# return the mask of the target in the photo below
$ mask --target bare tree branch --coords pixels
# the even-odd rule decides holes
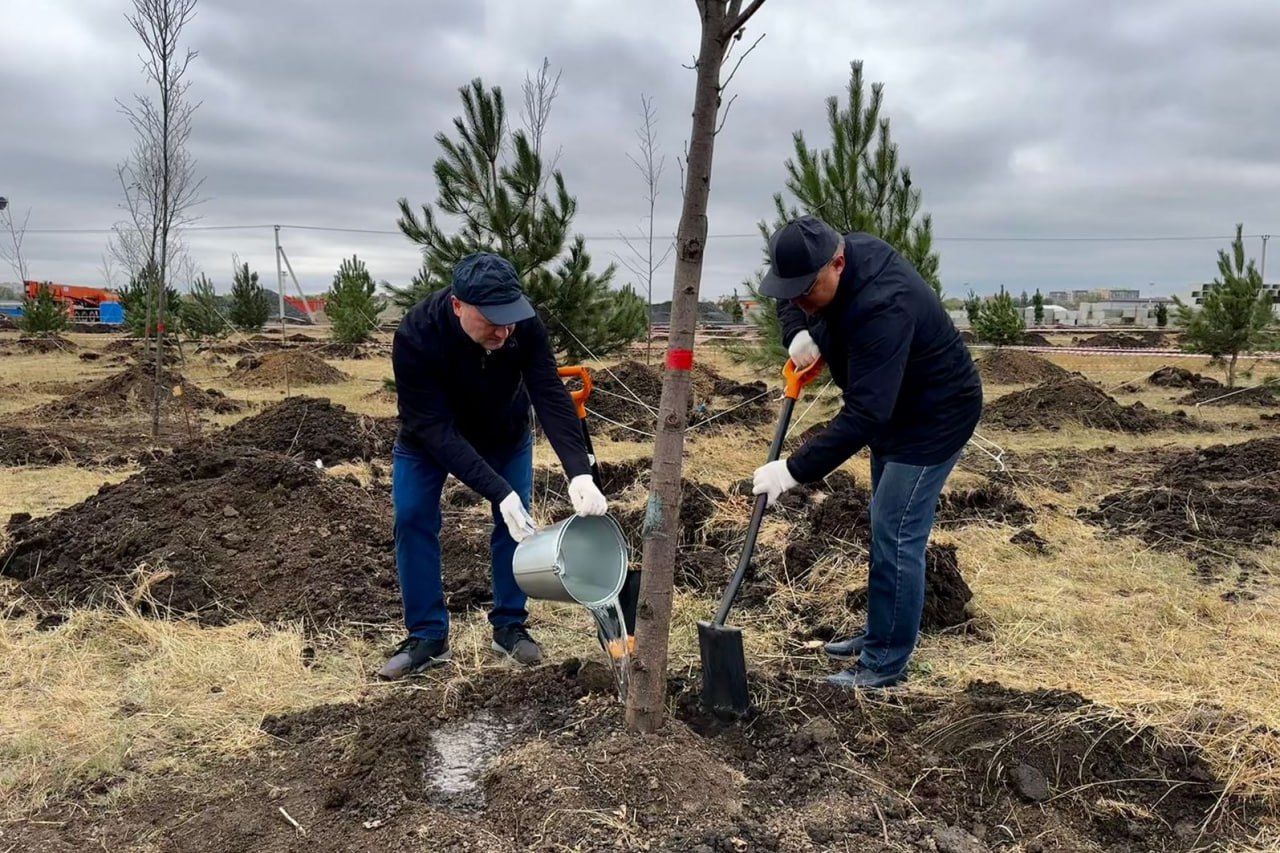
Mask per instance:
[[[742,63],[763,39],[765,35],[763,32],[751,45],[736,62],[728,77],[720,86],[721,94],[727,89],[733,78],[736,74]]]
[[[0,209],[0,222],[8,233],[8,239],[0,244],[0,258],[10,265],[18,277],[19,286],[28,279],[28,269],[22,253],[22,245],[31,211],[29,207],[20,227],[14,224],[11,208],[7,205]]]
[[[738,95],[736,94],[731,97],[729,101],[725,106],[719,123],[715,130],[715,134],[719,134],[727,121],[728,114],[733,102],[737,99]]]
[[[722,38],[726,39],[738,33],[765,2],[765,0],[754,0],[746,10],[737,15],[737,11],[741,6],[741,0],[732,0],[729,16],[731,22],[722,34]]]

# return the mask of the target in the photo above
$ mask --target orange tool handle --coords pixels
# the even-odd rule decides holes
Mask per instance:
[[[783,371],[786,384],[784,395],[794,400],[798,398],[802,389],[814,379],[821,371],[825,363],[822,357],[820,357],[802,371],[797,371],[792,360],[788,358]]]
[[[569,393],[576,407],[579,419],[585,419],[587,415],[585,405],[591,394],[593,386],[589,370],[582,366],[564,366],[558,368],[558,375],[562,377],[578,377],[582,382],[582,388]]]

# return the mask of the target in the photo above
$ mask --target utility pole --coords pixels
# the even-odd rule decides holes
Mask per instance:
[[[1266,283],[1265,271],[1267,243],[1271,235],[1267,234],[1263,234],[1261,238],[1262,240],[1262,248],[1260,266],[1260,275],[1264,287]]]
[[[277,288],[279,304],[279,317],[282,343],[286,339],[285,320],[285,305],[283,293],[284,288],[283,279],[283,272],[281,262],[281,248],[279,235],[280,229],[279,224],[274,226],[277,273]]]

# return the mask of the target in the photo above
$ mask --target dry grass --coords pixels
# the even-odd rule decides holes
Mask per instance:
[[[1220,588],[1199,582],[1187,560],[1083,525],[1069,514],[1116,487],[1105,471],[1082,470],[1068,495],[1019,486],[1021,500],[1040,509],[1033,527],[1053,546],[1052,554],[1032,556],[1008,542],[1011,528],[979,525],[936,536],[956,543],[985,636],[928,637],[921,645],[908,691],[950,691],[972,679],[993,679],[1014,687],[1070,689],[1161,728],[1170,739],[1199,744],[1233,793],[1280,796],[1280,773],[1273,768],[1280,722],[1280,626],[1273,618],[1277,592],[1265,588],[1259,601],[1227,603]],[[303,636],[295,631],[244,624],[213,630],[107,612],[77,612],[57,631],[36,632],[30,620],[0,620],[0,793],[6,813],[15,814],[96,775],[144,774],[244,749],[257,742],[260,715],[395,688],[370,682],[401,626],[387,625],[387,643],[372,646],[341,637],[327,642],[310,669],[302,664]],[[844,591],[862,583],[863,562],[853,553],[826,558],[803,583],[779,590],[769,610],[732,613],[731,622],[744,628],[748,660],[765,670],[785,666],[821,674],[833,667],[817,650],[797,644],[789,603],[813,618],[840,616]],[[1257,422],[1255,410],[1204,407],[1192,414],[1223,426],[1217,433],[1134,436],[1071,427],[1055,433],[982,433],[1017,453],[1113,447],[1124,450],[1226,443],[1265,435],[1230,428],[1232,422]],[[0,469],[0,519],[17,510],[40,515],[73,503],[131,471],[100,472],[64,466],[48,469]],[[714,435],[692,432],[686,442],[685,477],[724,488],[748,476],[766,457],[771,426]],[[535,630],[553,664],[568,657],[603,660],[590,619],[579,607],[532,601]],[[377,393],[390,368],[386,357],[329,361],[355,378],[341,385],[299,389],[371,415],[394,414],[394,398]],[[494,659],[483,613],[453,621],[454,668],[429,678],[459,685],[505,663]],[[670,658],[672,671],[692,673],[699,663],[696,623],[714,610],[715,595],[676,593]],[[1051,360],[1115,387],[1142,379],[1170,360],[1152,356],[1111,358],[1053,355]],[[113,369],[59,355],[6,358],[5,368],[22,364],[21,383],[63,381]],[[189,356],[188,379],[261,406],[279,399],[284,389],[245,389],[224,381],[231,366]],[[812,387],[797,406],[792,435],[832,414],[839,400],[834,388]],[[619,461],[650,456],[651,445],[599,438],[594,443],[602,460]],[[759,374],[711,349],[699,358],[734,379],[755,380]],[[1144,391],[1117,398],[1172,411],[1174,391]],[[950,488],[978,485],[984,479],[964,466],[952,478]],[[557,469],[559,462],[545,442],[538,442],[534,464]],[[22,396],[24,408],[35,398],[18,388],[0,396],[0,413]],[[863,482],[870,476],[865,454],[843,466]],[[745,523],[749,507],[742,501],[723,507],[722,515]],[[355,465],[331,472],[372,482],[368,466]],[[760,542],[777,544],[787,530],[767,523]],[[1265,564],[1280,565],[1280,548],[1254,555]],[[1190,370],[1219,375],[1197,360],[1177,360]],[[82,335],[76,343],[100,349],[108,339]],[[1254,849],[1276,849],[1274,835],[1259,835]],[[1280,367],[1262,362],[1255,377],[1280,372]],[[988,399],[1016,388],[987,388]],[[644,500],[640,489],[618,507]],[[229,424],[250,411],[219,419]],[[844,614],[850,628],[859,614]]]
[[[265,740],[259,726],[264,714],[288,711],[324,702],[356,698],[364,681],[360,658],[349,641],[338,640],[317,652],[315,666],[306,666],[303,651],[307,644],[298,631],[272,630],[246,621],[218,630],[106,611],[75,611],[64,625],[49,631],[37,631],[31,618],[0,620],[0,816],[14,817],[39,807],[50,798],[100,778],[131,777],[189,768],[210,757],[241,753]]]

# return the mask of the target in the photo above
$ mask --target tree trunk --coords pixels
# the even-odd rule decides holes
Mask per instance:
[[[1238,353],[1233,352],[1230,357],[1227,370],[1227,389],[1233,389],[1238,356]]]
[[[659,412],[650,490],[643,531],[643,554],[640,596],[636,625],[636,653],[626,707],[627,728],[632,731],[652,732],[661,728],[665,720],[667,658],[680,507],[684,435],[686,427],[699,288],[708,228],[707,212],[720,92],[720,76],[730,32],[725,31],[741,2],[727,4],[721,0],[698,2],[702,20],[701,42],[696,65],[696,83],[687,166],[687,182],[678,230],[671,321]]]

